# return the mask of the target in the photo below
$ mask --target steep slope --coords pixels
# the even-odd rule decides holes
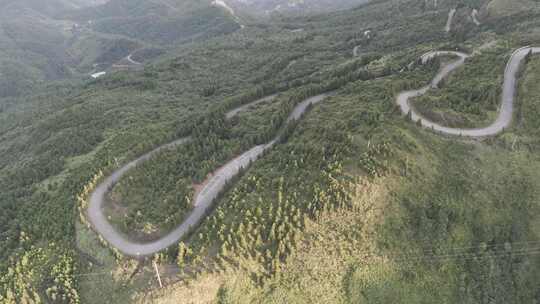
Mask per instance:
[[[533,0],[519,0],[511,1],[495,0],[491,0],[487,6],[487,11],[490,16],[506,16],[514,14],[528,10],[539,6],[538,2]]]
[[[16,103],[0,112],[0,256],[0,301],[41,301],[54,303],[56,299],[86,303],[162,302],[167,303],[482,303],[528,303],[537,300],[540,261],[537,257],[539,207],[538,112],[538,59],[530,58],[518,98],[523,109],[510,128],[496,137],[475,141],[443,136],[421,128],[402,116],[395,102],[396,93],[425,86],[446,62],[445,58],[418,65],[419,56],[431,50],[459,50],[475,55],[452,75],[428,101],[459,98],[458,114],[489,111],[493,103],[471,90],[471,84],[488,82],[490,89],[501,84],[481,71],[496,71],[523,42],[537,44],[540,12],[533,10],[516,19],[487,19],[481,27],[464,27],[460,35],[444,33],[449,8],[458,6],[458,1],[445,1],[445,10],[425,9],[424,1],[378,0],[349,11],[304,18],[283,18],[276,24],[260,25],[179,48],[170,57],[141,71],[120,72],[80,85],[55,85],[23,99],[0,100],[0,105]],[[151,261],[135,261],[125,257],[86,226],[85,207],[91,191],[110,173],[163,144],[190,135],[192,142],[158,153],[126,174],[110,192],[122,195],[112,207],[107,221],[152,232],[161,223],[165,231],[179,213],[177,203],[188,203],[220,167],[255,145],[264,144],[281,132],[281,140],[228,187],[199,226],[181,242],[153,256],[167,288],[158,289]],[[336,93],[307,111],[302,120],[280,129],[295,106],[307,98],[330,90]],[[231,119],[226,119],[229,111],[279,92],[276,98],[247,107]]]
[[[22,94],[30,89],[36,82],[46,79],[58,79],[70,75],[66,65],[67,57],[63,47],[66,36],[65,28],[70,26],[66,23],[52,19],[50,15],[54,10],[67,9],[71,7],[61,2],[35,1],[3,1],[0,16],[0,40],[2,44],[0,51],[0,97]]]
[[[139,49],[155,50],[156,43],[160,50],[183,43],[202,40],[232,32],[238,29],[239,25],[229,13],[208,3],[190,0],[170,1],[125,1],[121,0],[105,1],[37,1],[29,0],[19,1],[3,0],[0,15],[0,40],[2,44],[0,51],[0,97],[13,96],[24,94],[41,82],[68,78],[105,70]]]

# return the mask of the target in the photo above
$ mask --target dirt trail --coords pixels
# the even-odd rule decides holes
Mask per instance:
[[[220,193],[224,190],[227,183],[274,145],[279,140],[279,136],[268,143],[256,146],[230,161],[209,177],[195,196],[193,210],[180,225],[167,235],[160,239],[149,243],[142,243],[130,241],[113,227],[106,218],[103,212],[104,196],[124,174],[162,150],[178,146],[190,141],[189,137],[183,138],[155,149],[118,169],[97,186],[91,194],[87,215],[95,230],[111,245],[123,253],[130,256],[147,256],[164,249],[176,243],[204,219],[208,210],[212,207]],[[435,51],[424,54],[421,58],[423,63],[434,57],[446,55],[456,55],[458,59],[443,67],[437,74],[429,85],[417,90],[404,91],[397,96],[396,101],[403,113],[411,115],[412,120],[416,121],[420,120],[422,126],[446,134],[473,137],[480,137],[494,135],[502,131],[510,125],[512,119],[514,99],[516,93],[517,75],[522,62],[529,52],[536,54],[540,52],[540,47],[525,47],[517,50],[512,54],[505,71],[501,104],[498,117],[495,122],[485,128],[471,129],[450,128],[440,125],[425,118],[418,114],[410,104],[410,99],[425,94],[431,89],[437,88],[438,84],[453,71],[464,64],[469,55],[463,53],[451,51]],[[330,94],[322,94],[307,99],[296,106],[290,114],[286,123],[299,119],[305,113],[309,106],[323,101]],[[226,117],[230,119],[246,108],[253,105],[273,99],[276,95],[271,95],[227,112]]]

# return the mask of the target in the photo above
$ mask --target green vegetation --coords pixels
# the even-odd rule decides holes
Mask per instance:
[[[477,303],[488,297],[502,303],[524,303],[536,298],[539,265],[535,250],[539,234],[535,223],[540,215],[538,202],[538,159],[532,151],[504,145],[504,140],[499,138],[479,144],[449,140],[419,129],[392,113],[392,94],[384,94],[385,83],[371,81],[355,83],[337,97],[314,110],[298,127],[287,144],[279,147],[257,163],[226,198],[191,242],[189,261],[197,263],[197,257],[206,256],[217,242],[222,244],[215,267],[219,269],[240,269],[237,279],[226,280],[216,295],[219,303],[281,302],[352,303],[434,303]],[[374,113],[380,117],[369,124],[359,118],[359,113]],[[328,172],[324,164],[334,164],[334,169]],[[338,136],[345,126],[349,126],[345,134]],[[187,257],[182,254],[182,266]]]
[[[434,90],[423,96],[413,100],[414,107],[425,117],[451,127],[460,127],[471,128],[489,125],[493,120],[499,107],[502,81],[505,66],[511,52],[508,48],[495,46],[488,49],[481,50],[481,54],[476,54],[466,61],[465,65],[446,79],[439,89]]]
[[[91,23],[90,27],[97,32],[118,35],[161,45],[170,45],[174,43],[196,40],[202,40],[207,38],[229,33],[239,29],[239,25],[223,9],[209,5],[211,1],[169,1],[159,0],[147,1],[139,0],[135,1],[119,0],[112,0],[101,6],[91,7],[67,14],[67,19],[74,20],[82,24]]]
[[[192,48],[185,48],[173,58],[139,72],[115,73],[105,78],[80,85],[57,84],[47,86],[37,94],[17,99],[3,99],[0,128],[1,144],[0,176],[2,213],[0,250],[2,257],[1,269],[6,269],[10,257],[20,248],[19,235],[24,231],[36,243],[45,240],[58,243],[60,247],[72,248],[75,231],[77,196],[92,177],[101,170],[106,174],[121,164],[162,143],[192,133],[190,126],[199,121],[197,117],[206,117],[210,108],[222,108],[225,100],[247,102],[252,100],[241,97],[269,93],[266,89],[253,92],[257,79],[266,78],[265,87],[287,88],[311,83],[329,90],[349,81],[345,78],[332,79],[343,74],[354,79],[370,73],[364,71],[354,72],[355,68],[366,64],[364,59],[355,60],[341,67],[343,71],[329,69],[343,60],[333,45],[326,42],[334,34],[331,29],[306,40],[291,42],[307,34],[284,33],[276,29],[253,29],[254,33],[249,36],[241,34],[215,39]],[[306,51],[310,54],[309,58],[297,62],[295,69],[276,70],[272,67],[279,58]],[[296,97],[293,103],[313,93],[307,91]],[[320,73],[308,76],[318,69],[314,62],[319,62],[322,68]],[[205,92],[207,87],[213,87],[211,94]],[[378,74],[377,67],[382,65],[374,63],[373,68]],[[202,168],[208,172],[213,168]]]
[[[538,144],[540,122],[538,118],[539,105],[538,105],[540,93],[536,86],[534,85],[540,78],[540,61],[536,56],[532,57],[527,66],[524,70],[522,78],[520,80],[520,90],[518,94],[519,106],[520,110],[516,116],[517,123],[519,127],[514,129],[511,135],[507,135],[507,145],[511,145],[512,149],[518,147],[532,151],[536,151]]]
[[[526,303],[538,300],[539,260],[533,254],[540,232],[534,224],[539,218],[537,132],[540,60],[532,59],[520,84],[520,110],[514,128],[494,138],[474,142],[444,137],[422,130],[401,116],[393,101],[397,91],[421,87],[436,73],[438,62],[408,69],[408,65],[429,49],[474,49],[492,38],[501,41],[496,48],[484,50],[448,79],[442,88],[415,102],[433,113],[455,113],[456,124],[471,125],[488,121],[496,104],[502,68],[512,47],[539,41],[537,11],[521,12],[523,18],[490,17],[481,27],[464,26],[450,35],[445,34],[446,10],[463,2],[445,2],[437,12],[418,0],[375,0],[359,8],[325,15],[296,18],[279,18],[223,36],[187,33],[190,37],[205,37],[183,45],[141,70],[110,73],[103,78],[82,83],[47,83],[22,97],[0,98],[0,302],[15,303],[20,299],[57,303],[107,303],[163,301],[212,301],[220,303],[386,303],[391,302],[436,303]],[[200,226],[178,245],[153,257],[163,272],[166,290],[154,291],[154,276],[147,260],[137,263],[105,248],[96,234],[77,221],[80,195],[99,172],[105,176],[123,164],[164,143],[189,135],[193,141],[170,151],[164,151],[127,174],[110,194],[119,213],[111,212],[113,223],[136,239],[151,239],[172,229],[189,210],[195,186],[237,154],[280,133],[285,132],[284,139],[235,181]],[[187,22],[163,5],[184,1],[153,1],[150,10],[138,1],[111,1],[106,12],[88,8],[82,16],[71,12],[65,16],[82,21],[97,15],[101,20],[85,31],[78,47],[95,45],[91,34],[100,28],[107,49],[91,48],[92,57],[111,62],[137,47],[152,48],[146,39],[172,39],[167,25]],[[294,105],[307,97],[335,89],[337,94],[310,110],[302,120],[283,130],[283,121]],[[252,108],[227,121],[223,115],[227,110],[279,91],[278,99]],[[136,37],[125,37],[130,29],[142,26],[161,32],[163,37],[139,30]],[[167,10],[172,23],[148,20],[149,12],[159,14]],[[213,24],[195,28],[206,33],[215,33]],[[360,57],[351,58],[352,48],[358,44]],[[212,8],[204,11],[211,15],[224,13]],[[466,4],[482,8],[486,1]],[[83,59],[81,66],[90,66],[93,60]],[[369,28],[373,38],[362,35]],[[199,3],[189,9],[199,11]]]
[[[110,202],[106,212],[123,232],[138,239],[154,239],[163,235],[178,225],[192,208],[193,198],[195,188],[200,188],[208,175],[234,156],[241,153],[252,145],[262,143],[265,139],[262,134],[274,134],[287,111],[283,111],[273,118],[274,123],[260,124],[261,131],[255,132],[248,127],[243,127],[239,120],[232,122],[227,122],[221,114],[200,123],[192,133],[193,140],[186,144],[174,149],[160,153],[155,157],[132,170],[112,189],[109,195]]]
[[[79,303],[78,286],[73,276],[77,270],[74,266],[75,255],[64,248],[58,246],[53,243],[47,246],[37,248],[28,244],[23,254],[13,256],[6,273],[0,276],[0,286],[5,292],[0,293],[0,302],[5,303]],[[29,241],[25,234],[21,234],[21,242],[23,246]],[[49,280],[54,277],[54,281]],[[63,254],[58,255],[59,251]]]
[[[537,1],[533,0],[519,0],[513,1],[495,0],[491,0],[487,8],[489,14],[496,16],[505,16],[514,14],[519,13],[532,8],[536,5],[537,7]]]
[[[352,64],[353,68],[346,66],[329,73],[329,79],[318,85],[313,84],[296,89],[292,89],[279,99],[283,100],[270,115],[257,116],[251,114],[246,126],[243,124],[246,119],[242,117],[227,121],[221,108],[213,114],[193,123],[190,134],[192,141],[173,150],[162,153],[137,168],[124,177],[112,190],[109,196],[108,216],[128,235],[138,235],[140,239],[157,238],[179,224],[190,210],[193,199],[192,185],[202,184],[206,177],[230,159],[255,145],[266,143],[277,136],[278,132],[285,132],[285,138],[290,129],[281,129],[289,114],[296,104],[313,95],[332,90],[351,80],[358,78],[363,79],[372,78],[377,76],[365,70],[359,73],[356,71],[360,64],[368,64],[378,57],[366,57]],[[229,104],[234,104],[239,101],[233,100]],[[257,128],[249,128],[255,124]]]
[[[37,88],[41,88],[44,81],[86,78],[92,73],[116,69],[115,64],[124,65],[121,60],[138,49],[148,49],[157,44],[172,51],[183,43],[199,41],[234,32],[239,28],[234,19],[221,9],[211,6],[209,2],[187,0],[181,1],[136,1],[112,0],[100,5],[81,8],[78,1],[49,0],[45,1],[27,0],[20,1],[2,0],[0,4],[4,8],[0,14],[0,42],[2,46],[0,53],[0,97],[26,95]]]

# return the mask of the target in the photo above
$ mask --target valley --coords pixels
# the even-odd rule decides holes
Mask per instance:
[[[1,14],[0,39],[4,46],[0,53],[2,69],[10,78],[0,75],[0,97],[19,96],[25,94],[30,88],[49,81],[63,81],[84,80],[92,74],[129,68],[139,62],[131,60],[133,53],[151,49],[154,44],[159,43],[161,52],[178,47],[183,44],[235,31],[238,27],[234,17],[209,4],[169,3],[160,0],[135,2],[118,0],[110,1],[92,1],[84,2],[47,0],[55,2],[47,5],[38,5],[39,1],[26,0],[19,2],[6,1],[6,6]],[[195,26],[197,18],[206,18],[210,23],[201,23]],[[189,28],[189,31],[178,31],[177,28]],[[132,12],[146,12],[131,16]],[[121,63],[126,60],[128,65]]]
[[[0,98],[0,264],[0,303],[250,303],[526,303],[538,301],[540,218],[539,102],[540,53],[540,7],[530,0],[506,9],[502,1],[474,0],[374,0],[343,10],[317,11],[318,2],[310,9],[268,14],[263,18],[249,12],[258,1],[211,3],[176,0],[135,1],[111,0],[106,3],[77,2],[45,18],[83,24],[73,42],[82,61],[69,67],[65,78],[26,85],[29,89]],[[11,56],[24,46],[8,35],[9,48],[0,51]],[[31,5],[33,11],[50,14],[49,8]],[[27,58],[11,57],[38,71]],[[92,80],[88,75],[104,71],[104,75]],[[108,40],[97,48],[95,37]],[[263,3],[275,8],[279,1]],[[63,46],[59,37],[50,40]]]

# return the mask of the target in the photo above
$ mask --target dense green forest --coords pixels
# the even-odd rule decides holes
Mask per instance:
[[[499,105],[503,74],[510,50],[500,45],[495,45],[473,57],[461,69],[446,80],[446,85],[442,85],[440,90],[435,91],[429,95],[421,97],[414,101],[416,108],[426,117],[432,118],[438,121],[444,121],[446,125],[454,127],[474,127],[487,125],[493,120]]]
[[[480,126],[491,122],[498,105],[503,68],[513,48],[539,43],[540,9],[519,10],[511,15],[498,13],[499,4],[486,1],[440,1],[437,10],[424,0],[374,0],[353,10],[299,18],[278,17],[265,23],[248,24],[243,30],[230,23],[202,39],[174,47],[173,51],[138,70],[118,71],[99,79],[44,84],[18,97],[0,98],[0,303],[79,303],[180,302],[188,298],[199,303],[396,303],[526,303],[540,301],[538,288],[540,261],[537,254],[539,209],[538,200],[538,86],[540,59],[533,57],[521,74],[518,111],[512,128],[493,138],[474,141],[444,137],[419,128],[401,115],[393,100],[398,91],[425,86],[445,60],[435,60],[426,66],[418,64],[418,57],[430,49],[460,49],[474,55],[437,90],[413,101],[416,107],[428,117],[451,126]],[[224,163],[256,144],[264,143],[280,132],[286,136],[232,183],[197,230],[177,245],[144,261],[136,262],[103,245],[96,234],[81,223],[79,204],[99,179],[138,156],[174,139],[191,136],[189,143],[161,153],[129,172],[109,193],[108,215],[115,226],[135,239],[153,239],[173,229],[190,210],[195,188]],[[117,2],[110,9],[65,13],[80,22],[99,13],[103,20],[94,25],[108,35],[129,36],[130,28],[146,27],[128,40],[150,48],[145,39],[172,39],[166,30],[192,21],[184,20],[146,25],[139,5]],[[304,118],[283,130],[284,121],[293,107],[305,98],[329,91],[336,93],[309,111]],[[224,117],[229,109],[277,92],[277,99],[248,109],[230,120]],[[456,26],[449,34],[443,31],[449,8],[458,7]],[[149,260],[157,261],[167,288],[158,290]],[[476,26],[469,18],[471,8],[481,9],[482,25]],[[354,46],[359,46],[357,58],[352,56]],[[154,5],[152,14],[164,8]],[[207,14],[218,14],[214,7]]]
[[[405,120],[396,120],[392,112],[392,94],[384,94],[387,80],[354,83],[334,99],[314,110],[293,135],[294,139],[256,164],[253,169],[224,200],[207,225],[209,233],[217,231],[217,237],[199,235],[190,245],[190,256],[197,257],[201,247],[207,255],[211,244],[221,236],[222,247],[217,262],[222,269],[240,268],[242,273],[204,274],[219,282],[217,296],[222,303],[277,302],[302,303],[306,302],[329,303],[456,303],[483,303],[488,297],[496,303],[521,303],[537,297],[538,272],[524,269],[538,267],[537,247],[538,230],[534,223],[538,218],[537,156],[528,147],[512,148],[517,152],[507,156],[512,144],[501,138],[479,146],[442,139],[427,132],[419,132]],[[328,160],[334,164],[331,169],[320,165]],[[232,220],[227,220],[239,209],[244,210]],[[374,113],[379,113],[378,119],[365,119]],[[346,115],[341,106],[354,110]],[[176,294],[172,287],[166,297]],[[521,126],[511,133],[525,131]]]

